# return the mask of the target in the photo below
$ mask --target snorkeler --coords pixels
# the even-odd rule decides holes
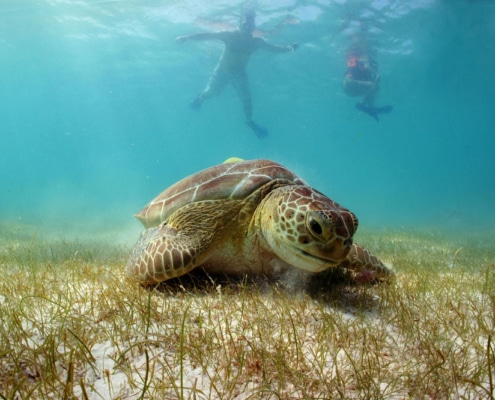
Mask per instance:
[[[255,13],[251,10],[245,10],[242,14],[239,29],[234,31],[226,31],[211,33],[201,33],[188,36],[178,36],[176,42],[182,43],[188,40],[218,40],[224,43],[223,53],[208,82],[206,87],[190,104],[190,108],[199,110],[204,100],[211,98],[220,94],[223,89],[227,84],[231,84],[242,103],[247,125],[261,138],[268,135],[268,129],[252,120],[252,102],[246,68],[251,55],[257,50],[261,49],[276,53],[295,51],[299,45],[279,46],[270,44],[263,39],[252,35],[255,28]]]
[[[390,105],[381,107],[374,107],[374,99],[379,87],[380,77],[378,73],[376,62],[367,56],[352,53],[348,56],[347,63],[348,68],[343,81],[344,92],[351,97],[363,96],[362,102],[356,104],[357,109],[371,116],[378,122],[378,114],[387,113],[391,112],[394,107]]]

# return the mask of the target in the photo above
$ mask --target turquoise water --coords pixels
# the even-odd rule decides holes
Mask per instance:
[[[188,108],[188,103],[205,85],[222,52],[219,42],[189,42],[178,45],[175,36],[235,27],[243,3],[236,1],[177,0],[173,1],[25,0],[2,0],[0,7],[0,126],[2,142],[0,164],[0,219],[3,223],[27,223],[40,230],[55,226],[61,235],[105,228],[129,231],[141,230],[132,215],[174,181],[232,156],[247,158],[270,158],[290,167],[308,182],[357,214],[362,225],[370,228],[397,227],[478,231],[495,229],[495,3],[491,1],[443,0],[400,1],[262,0],[249,4],[256,10],[258,27],[270,43],[285,45],[297,42],[300,46],[295,53],[275,54],[259,51],[252,57],[248,70],[252,90],[255,120],[269,128],[269,137],[260,140],[245,126],[241,106],[230,86],[220,96],[205,103],[199,113]],[[381,87],[376,104],[394,104],[394,111],[377,121],[353,108],[358,99],[345,96],[341,84],[346,68],[346,53],[357,31],[363,24],[380,70]]]

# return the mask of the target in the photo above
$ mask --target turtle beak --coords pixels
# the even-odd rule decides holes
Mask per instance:
[[[331,245],[327,244],[321,244],[301,251],[305,256],[315,261],[319,260],[323,264],[327,267],[335,266],[341,263],[345,260],[351,249],[353,241],[352,242],[352,237],[344,240],[340,239],[335,239]]]

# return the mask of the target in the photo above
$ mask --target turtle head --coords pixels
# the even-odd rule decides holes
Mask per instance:
[[[319,272],[342,263],[350,251],[358,224],[356,216],[318,191],[306,186],[286,186],[274,190],[268,197],[261,210],[261,223],[263,235],[272,250],[280,258],[289,264],[301,269],[313,272]]]

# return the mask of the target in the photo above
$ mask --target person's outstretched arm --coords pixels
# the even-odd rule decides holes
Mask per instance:
[[[181,44],[189,40],[224,40],[226,35],[226,32],[204,32],[206,33],[201,33],[190,35],[184,36],[180,36],[176,38],[176,41]]]
[[[275,53],[281,53],[294,51],[300,46],[296,43],[292,44],[293,45],[284,46],[280,46],[271,44],[260,38],[259,39],[259,48],[268,51]]]

